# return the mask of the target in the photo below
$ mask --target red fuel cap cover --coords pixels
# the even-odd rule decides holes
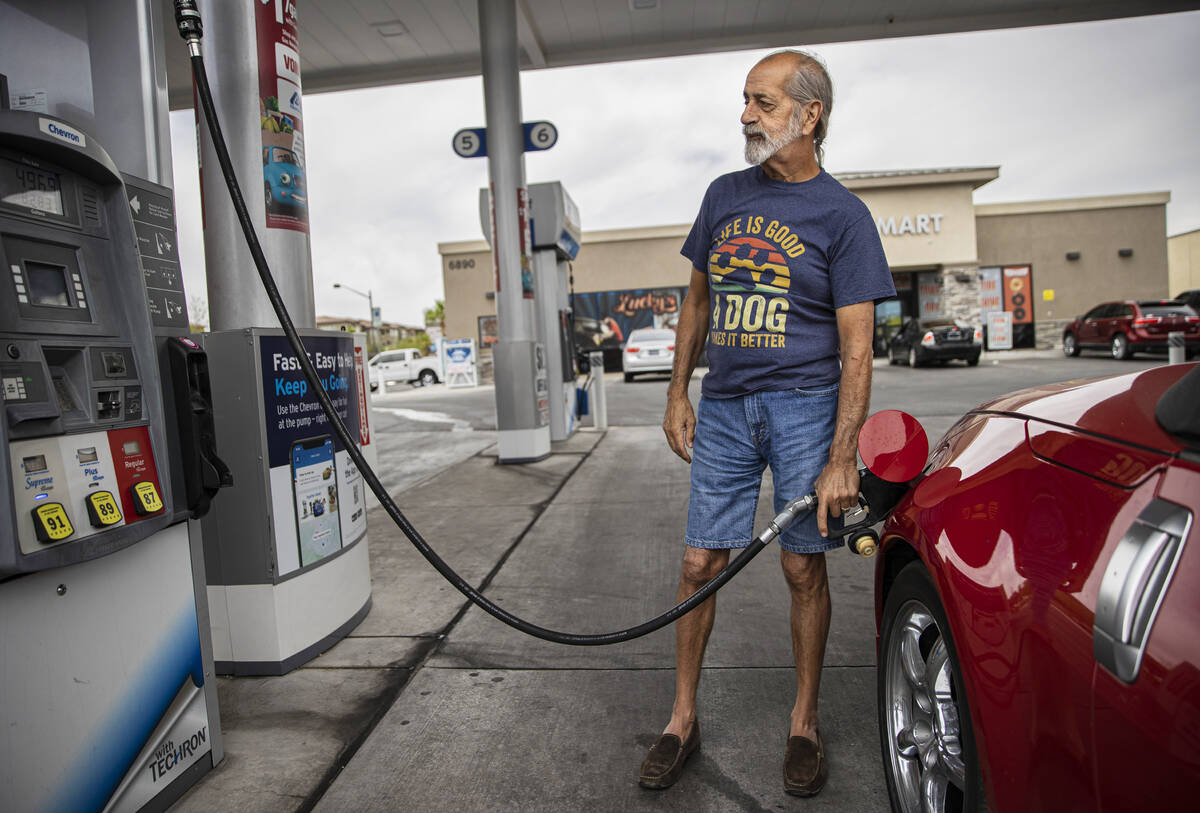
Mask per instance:
[[[921,425],[913,416],[898,410],[883,410],[870,416],[864,424],[859,434],[858,449],[863,462],[872,473],[885,480],[898,483],[910,481],[922,471],[928,458],[928,439]]]

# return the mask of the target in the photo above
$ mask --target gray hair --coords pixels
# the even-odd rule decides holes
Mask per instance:
[[[789,55],[795,58],[796,69],[785,84],[785,92],[799,105],[794,113],[798,124],[803,105],[815,100],[821,103],[822,111],[813,133],[818,164],[823,165],[824,152],[823,145],[828,132],[829,120],[833,104],[833,86],[826,66],[815,54],[793,49],[786,49],[769,54],[766,59]]]

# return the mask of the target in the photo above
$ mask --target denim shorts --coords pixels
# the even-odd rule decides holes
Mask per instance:
[[[715,549],[747,547],[755,536],[754,521],[764,468],[770,466],[774,483],[774,507],[776,515],[794,498],[812,492],[815,480],[826,464],[835,429],[839,386],[835,384],[817,388],[758,392],[728,399],[700,398],[691,467],[691,489],[685,542],[692,547]],[[821,553],[841,546],[839,536],[821,537],[814,510],[797,519],[778,540],[782,548],[794,553]]]

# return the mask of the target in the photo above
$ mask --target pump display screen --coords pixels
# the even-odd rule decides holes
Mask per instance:
[[[23,165],[7,159],[0,159],[0,202],[10,205],[64,216],[64,211],[60,180],[58,174]]]
[[[59,307],[71,307],[66,267],[33,261],[26,261],[25,266],[30,302],[35,305]]]
[[[32,474],[47,471],[48,468],[45,455],[37,455],[24,457],[22,461],[24,470],[26,474]]]

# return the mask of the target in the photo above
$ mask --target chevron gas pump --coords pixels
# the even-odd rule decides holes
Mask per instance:
[[[559,182],[529,184],[535,289],[535,320],[538,327],[540,340],[546,348],[550,413],[551,441],[565,440],[575,429],[575,383],[574,320],[569,300],[568,265],[578,254],[581,236],[580,220],[578,207]]]
[[[158,4],[143,2],[67,2],[48,7],[0,1],[0,74],[27,109],[8,110],[8,93],[0,102],[0,560],[0,811],[164,809],[222,758],[202,549],[189,524],[230,477],[214,451],[206,357],[189,332],[176,247],[165,100],[155,74],[164,64],[153,46]]]
[[[551,442],[566,440],[575,429],[574,319],[569,300],[568,263],[578,255],[582,231],[578,207],[559,181],[528,185],[534,296],[534,322],[537,340],[535,351],[538,357],[535,364],[538,402],[537,409],[545,412],[550,428]],[[480,222],[486,238],[492,240],[489,190],[481,189],[479,199]]]

